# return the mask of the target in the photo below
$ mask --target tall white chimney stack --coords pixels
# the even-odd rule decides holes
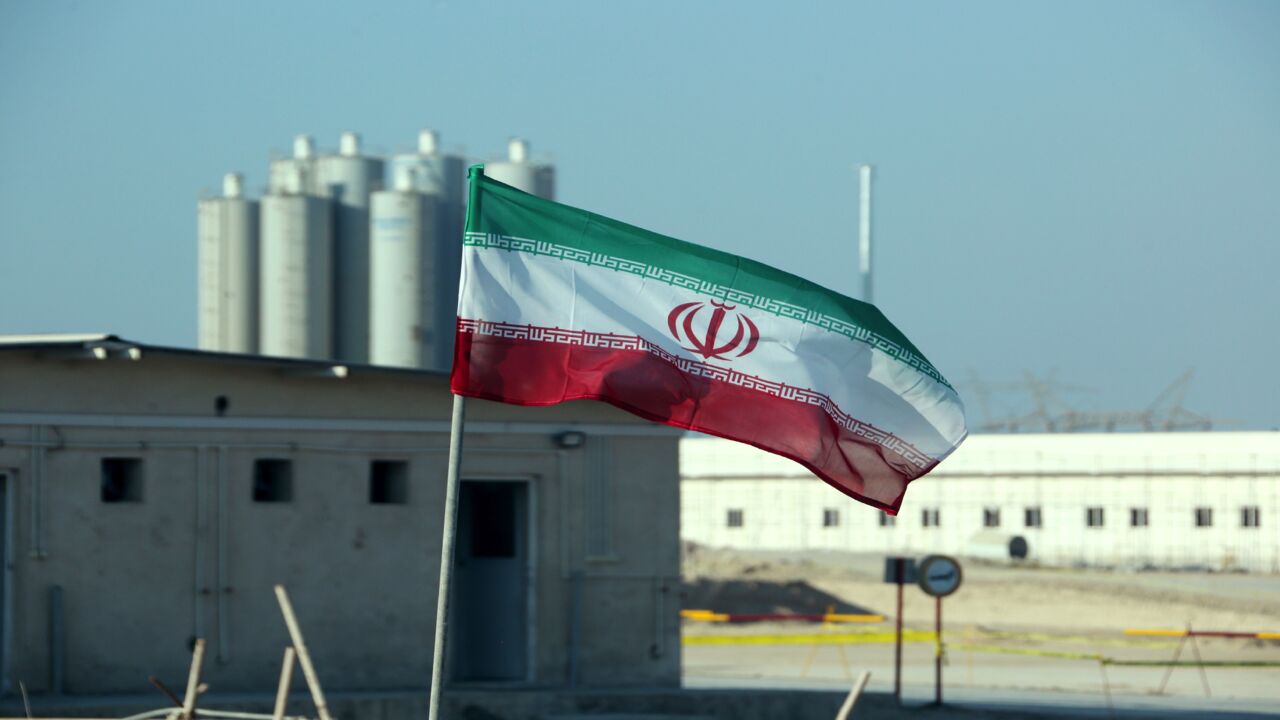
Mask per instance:
[[[859,255],[859,269],[862,281],[862,301],[873,304],[872,264],[872,166],[868,164],[859,166],[860,176],[859,231],[858,249]]]

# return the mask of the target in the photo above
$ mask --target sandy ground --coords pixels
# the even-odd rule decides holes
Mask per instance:
[[[1175,667],[1168,681],[1167,698],[1152,697],[1167,671],[1163,666],[1099,665],[1093,655],[1125,662],[1166,661],[1174,655],[1177,638],[1133,638],[1122,633],[1126,628],[1148,628],[1280,632],[1280,576],[1175,572],[1119,572],[998,566],[965,562],[963,587],[943,602],[946,686],[961,694],[1006,688],[1074,693],[1084,702],[1105,705],[1107,691],[1119,707],[1129,699],[1253,711],[1280,707],[1280,667],[1247,667],[1249,663],[1280,663],[1280,641],[1200,639],[1195,649],[1209,665],[1202,676],[1197,667]],[[896,589],[882,582],[884,556],[831,552],[797,554],[731,551],[687,545],[684,557],[685,607],[727,612],[821,612],[834,605],[840,612],[871,612],[887,616],[883,625],[829,626],[795,623],[739,624],[685,622],[685,637],[706,636],[828,634],[882,635],[892,630]],[[685,680],[695,684],[749,682],[842,684],[861,668],[873,670],[872,689],[892,689],[893,645],[869,639],[845,645],[685,645]],[[905,694],[925,701],[933,693],[934,645],[927,641],[909,644],[904,654]],[[910,585],[905,590],[904,622],[908,628],[926,632],[934,626],[934,600]],[[1181,659],[1194,660],[1193,647],[1186,645]]]
[[[997,566],[966,562],[962,588],[944,602],[947,623],[996,629],[1054,632],[1116,633],[1127,628],[1183,628],[1189,623],[1197,629],[1280,632],[1280,576],[1234,574],[1150,572],[1137,573]],[[688,589],[696,589],[700,580],[707,584],[759,583],[764,586],[807,584],[812,590],[813,603],[800,608],[806,594],[794,591],[791,602],[773,604],[773,608],[804,612],[820,612],[833,601],[843,608],[867,610],[891,616],[894,610],[896,587],[882,582],[884,556],[829,552],[806,553],[803,557],[781,553],[752,553],[687,546],[682,567]],[[933,623],[933,601],[915,587],[906,588],[903,620],[909,624],[924,626]],[[720,612],[766,612],[771,595],[755,605],[749,597],[733,597],[731,607],[709,607]],[[695,607],[708,593],[687,592],[685,607]]]

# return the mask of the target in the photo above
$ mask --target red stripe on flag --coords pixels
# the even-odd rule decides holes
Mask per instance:
[[[820,407],[717,380],[686,374],[669,362],[643,350],[599,348],[462,332],[457,334],[451,389],[456,394],[522,405],[551,405],[570,400],[591,399],[603,401],[649,420],[743,442],[796,461],[841,492],[895,515],[909,481],[931,470],[935,462],[922,469],[891,450],[857,436],[840,425]]]

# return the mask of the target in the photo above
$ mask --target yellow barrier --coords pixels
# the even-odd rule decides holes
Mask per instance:
[[[884,616],[867,614],[863,615],[855,614],[838,614],[830,613],[823,616],[823,622],[834,622],[857,623],[863,622],[868,623],[876,623],[885,621]]]
[[[710,610],[704,610],[690,609],[688,610],[681,610],[680,615],[683,619],[714,622],[724,622],[728,620],[728,614],[716,613]]]
[[[890,632],[879,632],[875,633],[863,633],[784,635],[687,635],[682,638],[682,644],[687,645],[803,645],[874,644],[894,642],[894,634]],[[904,631],[903,636],[904,642],[933,642],[935,638],[934,632],[922,631]]]
[[[1125,629],[1123,634],[1131,636],[1150,636],[1173,637],[1183,637],[1188,633],[1184,630],[1150,629]]]
[[[851,614],[825,613],[820,616],[820,621],[828,623],[879,623],[885,620],[884,616],[872,614]],[[730,622],[733,615],[726,613],[718,613],[714,611],[705,609],[685,609],[680,611],[680,615],[683,619],[710,622]],[[778,617],[775,621],[781,622],[790,619],[785,617]]]
[[[684,635],[681,642],[686,645],[772,645],[821,644],[873,644],[894,642],[894,633],[868,630],[857,632],[811,634],[710,635]],[[1104,638],[1093,639],[1082,636],[1057,636],[1039,633],[1020,633],[1003,631],[982,633],[992,639],[1028,640],[1034,642],[1066,642],[1070,643],[1090,641],[1097,645],[1108,645],[1125,647],[1169,648],[1172,644],[1165,642],[1126,642]],[[954,649],[1011,654],[1038,655],[1049,657],[1091,659],[1098,658],[1096,654],[972,643],[966,642],[962,644],[947,644]],[[935,642],[936,638],[934,631],[904,630],[903,637],[904,642]]]

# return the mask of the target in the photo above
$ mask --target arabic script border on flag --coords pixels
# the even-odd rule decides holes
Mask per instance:
[[[821,408],[846,430],[891,452],[923,471],[933,466],[936,461],[902,438],[852,417],[826,395],[810,389],[795,387],[676,355],[656,344],[638,336],[460,318],[457,322],[457,332],[498,338],[607,349],[642,351],[663,359],[685,373],[761,392],[777,398],[796,401]]]

